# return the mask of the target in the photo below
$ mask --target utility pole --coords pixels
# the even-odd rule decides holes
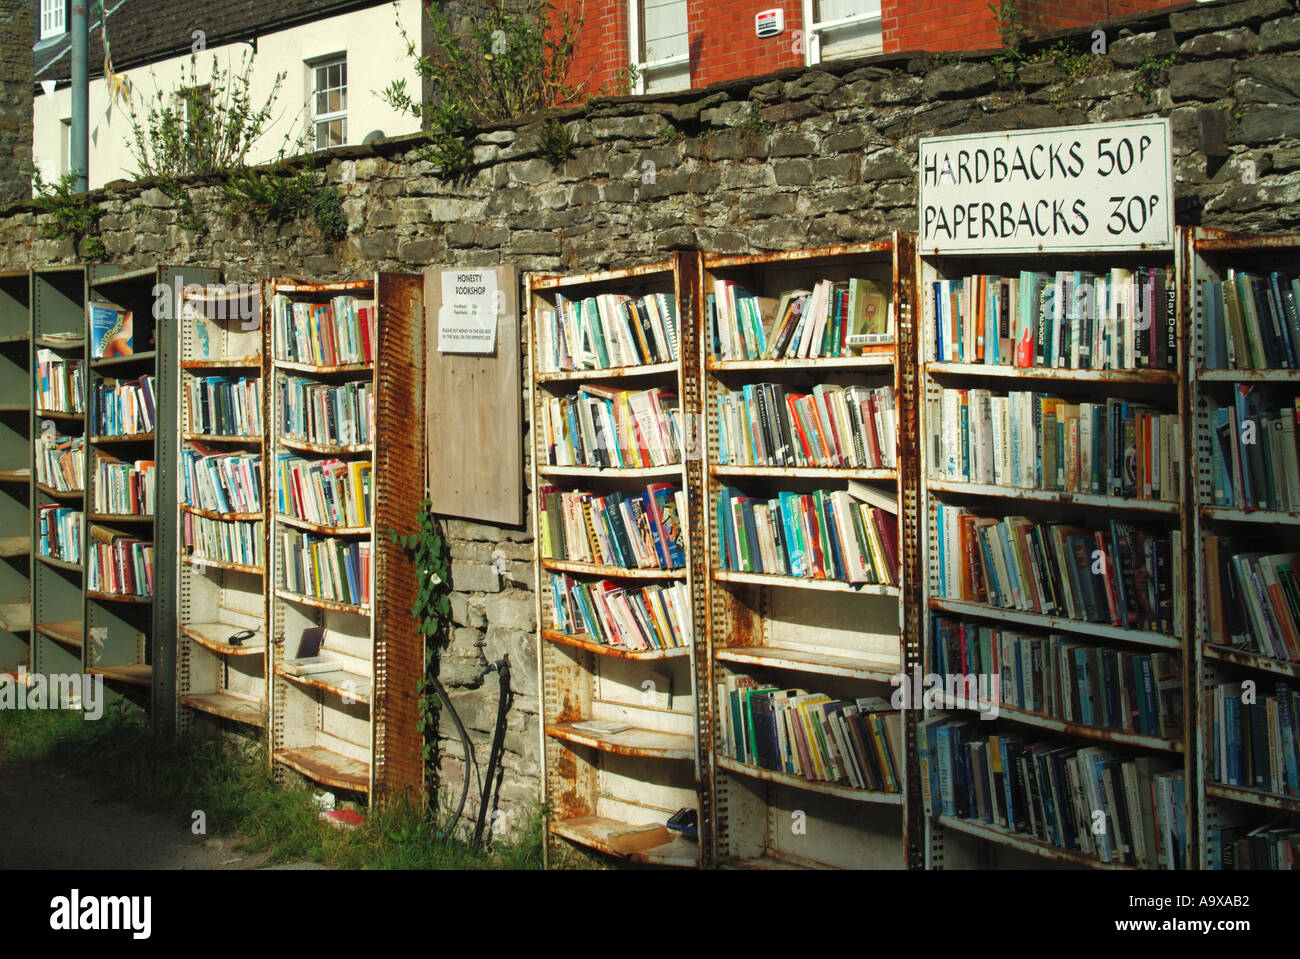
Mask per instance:
[[[70,164],[75,176],[75,188],[77,192],[85,192],[88,188],[88,28],[87,5],[90,0],[73,0],[71,20],[71,148]]]

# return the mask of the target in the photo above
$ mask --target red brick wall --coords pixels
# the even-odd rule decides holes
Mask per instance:
[[[699,88],[715,82],[766,73],[804,64],[802,0],[688,0],[688,25],[692,63],[692,87]],[[885,53],[913,50],[973,50],[998,48],[1002,44],[986,0],[882,0],[882,38]],[[557,8],[586,13],[570,82],[584,80],[591,95],[609,91],[618,73],[630,61],[628,0],[557,0]],[[1020,24],[1036,34],[1086,25],[1116,17],[1176,5],[1168,0],[1018,0]],[[754,14],[776,6],[785,11],[785,31],[775,38],[759,39],[754,34]]]

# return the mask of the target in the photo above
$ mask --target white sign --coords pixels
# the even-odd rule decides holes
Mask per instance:
[[[446,353],[494,353],[499,300],[497,289],[497,275],[493,269],[478,270],[445,270],[441,272],[442,300],[438,316],[438,351]]]
[[[1173,201],[1170,120],[1159,119],[1009,132],[1005,131],[921,139],[920,146],[919,248],[924,253],[1006,253],[1043,251],[1169,249],[1173,246]]]

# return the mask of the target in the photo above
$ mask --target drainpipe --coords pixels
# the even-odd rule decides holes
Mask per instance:
[[[87,0],[73,0],[71,15],[71,149],[70,166],[75,175],[75,191],[84,193],[88,188],[88,35]]]

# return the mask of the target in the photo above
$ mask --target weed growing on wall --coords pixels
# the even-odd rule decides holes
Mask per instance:
[[[98,204],[90,200],[87,193],[76,191],[76,172],[65,173],[52,183],[45,181],[38,167],[31,165],[30,170],[34,205],[39,212],[48,215],[39,225],[40,236],[54,240],[71,239],[82,257],[94,261],[103,260],[107,255],[102,239],[96,235],[99,220],[104,211]]]

